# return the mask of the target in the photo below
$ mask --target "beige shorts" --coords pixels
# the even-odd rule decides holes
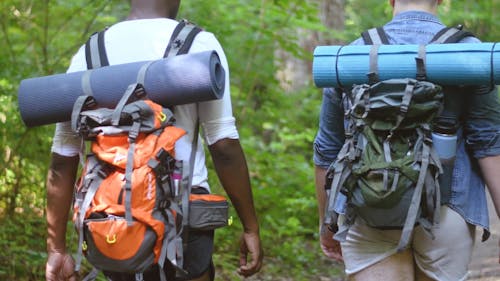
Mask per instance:
[[[422,228],[417,226],[413,232],[413,236],[410,243],[415,262],[424,273],[435,280],[448,280],[453,281],[466,280],[468,265],[471,260],[475,234],[474,227],[466,222],[460,215],[447,206],[441,206],[441,217],[439,227],[434,230],[435,239],[433,240]],[[346,274],[354,274],[396,253],[396,248],[399,242],[401,230],[382,230],[369,227],[362,220],[357,219],[355,224],[351,228],[347,236],[347,241],[341,243],[345,266]]]

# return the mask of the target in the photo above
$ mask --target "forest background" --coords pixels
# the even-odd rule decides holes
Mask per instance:
[[[216,34],[225,49],[230,65],[233,108],[250,171],[256,207],[259,215],[265,257],[263,270],[249,280],[343,280],[342,266],[324,258],[319,247],[317,233],[318,223],[312,160],[312,143],[316,132],[322,91],[314,86],[311,75],[312,52],[316,46],[345,44],[358,37],[361,31],[373,26],[380,26],[392,17],[388,1],[374,0],[223,0],[216,1],[184,0],[178,17],[188,19]],[[22,79],[66,72],[72,55],[90,34],[123,19],[128,12],[128,1],[108,0],[1,0],[0,5],[0,256],[0,280],[44,280],[46,227],[45,222],[45,177],[49,163],[50,147],[54,126],[50,125],[32,128],[25,127],[20,118],[17,105],[17,89]],[[500,37],[500,23],[495,14],[500,11],[499,0],[445,0],[439,10],[445,25],[463,24],[485,42],[496,42]],[[231,226],[217,231],[214,262],[217,268],[217,280],[240,280],[236,273],[238,258],[238,236],[241,226],[233,209],[230,210],[236,222]],[[68,221],[68,245],[76,246],[76,234]],[[210,166],[212,188],[219,193],[223,192]]]

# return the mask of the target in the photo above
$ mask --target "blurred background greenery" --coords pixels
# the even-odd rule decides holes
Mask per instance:
[[[317,45],[344,44],[358,37],[361,31],[370,27],[382,25],[392,17],[388,1],[372,0],[222,0],[218,1],[184,0],[178,18],[186,18],[214,33],[223,45],[230,65],[233,107],[250,170],[265,252],[265,266],[261,272],[248,280],[343,280],[342,267],[322,257],[317,238],[317,210],[315,196],[312,157],[312,144],[318,121],[321,91],[314,86],[311,75],[312,52]],[[0,280],[43,280],[45,263],[45,178],[49,162],[50,146],[54,125],[26,129],[20,118],[17,105],[17,88],[22,79],[65,72],[72,55],[90,34],[125,18],[128,10],[128,1],[118,0],[1,0],[0,5],[0,248]],[[495,12],[500,12],[498,0],[469,1],[465,0],[445,0],[439,11],[446,25],[463,24],[484,41],[495,42],[500,38],[500,25]],[[230,210],[236,222],[231,226],[217,231],[215,259],[218,280],[240,280],[236,273],[238,258],[238,235],[241,228],[233,209]],[[68,221],[68,245],[76,246],[76,235]],[[211,169],[211,185],[217,193],[224,193]]]

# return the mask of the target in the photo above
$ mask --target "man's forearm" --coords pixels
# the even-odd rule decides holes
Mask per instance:
[[[259,227],[255,210],[246,160],[242,149],[239,140],[229,139],[223,139],[210,146],[209,148],[214,164],[215,169],[222,185],[228,195],[240,218],[246,231],[259,232]]]
[[[487,157],[479,159],[479,163],[483,177],[488,188],[493,202],[496,210],[497,215],[500,219],[500,160],[500,156],[490,156],[492,157]]]
[[[319,219],[319,223],[322,224],[324,218],[324,214],[326,201],[326,191],[324,186],[325,184],[325,178],[327,170],[321,167],[317,166],[315,166],[315,176],[316,196],[318,204]]]
[[[66,227],[72,200],[75,178],[78,166],[78,157],[66,157],[53,153],[51,163],[47,178],[47,205],[46,209],[47,213],[47,225],[48,229],[47,246],[47,250],[61,252],[65,251],[66,246],[65,241]]]

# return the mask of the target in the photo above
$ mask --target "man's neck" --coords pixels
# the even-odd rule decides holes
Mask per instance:
[[[397,1],[396,3],[393,10],[393,16],[394,16],[400,13],[408,11],[420,11],[429,13],[435,15],[437,15],[437,5],[431,6],[423,4],[417,4],[413,3],[405,4],[399,4]]]
[[[168,12],[166,11],[153,10],[137,9],[133,9],[129,14],[127,18],[127,20],[143,19],[162,18],[167,18]]]

